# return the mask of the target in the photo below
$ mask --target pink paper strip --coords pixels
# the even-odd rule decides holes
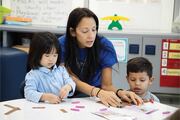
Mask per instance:
[[[164,111],[166,112],[162,112],[162,114],[170,114],[172,112],[168,111]]]
[[[85,106],[81,106],[78,105],[74,107],[78,108],[85,108]]]
[[[80,111],[80,110],[75,108],[71,108],[72,111]]]
[[[77,104],[81,102],[79,101],[76,101],[72,102],[72,104]]]
[[[158,109],[154,109],[154,110],[148,112],[145,114],[150,114],[154,112],[158,111]]]
[[[108,108],[104,108],[100,109],[100,111],[106,111],[107,109]]]

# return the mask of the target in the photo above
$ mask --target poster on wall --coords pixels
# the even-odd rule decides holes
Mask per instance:
[[[119,62],[127,62],[127,52],[128,42],[128,38],[109,38],[109,39],[112,43],[115,49],[118,61]]]
[[[180,88],[180,39],[163,39],[162,42],[161,58],[160,81],[160,86],[163,87],[175,87]]]

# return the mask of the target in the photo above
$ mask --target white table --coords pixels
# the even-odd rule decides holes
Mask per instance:
[[[145,103],[143,106],[147,108],[153,108],[158,110],[156,111],[148,114],[146,111],[146,113],[141,110],[143,107],[133,105],[124,107],[125,108],[118,108],[110,107],[108,108],[102,104],[98,103],[97,104],[97,99],[87,97],[89,98],[81,98],[65,99],[65,102],[58,104],[39,103],[35,103],[28,101],[24,99],[19,99],[1,102],[0,103],[0,120],[110,120],[108,119],[115,120],[130,120],[136,118],[136,120],[161,120],[169,116],[177,110],[178,108],[173,107],[159,103],[153,102],[155,103]],[[7,115],[4,114],[13,109],[4,105],[9,105],[20,108],[20,110],[18,110]],[[104,118],[94,114],[92,113],[99,113],[103,114],[104,113],[108,113],[112,115],[106,115],[105,114],[106,118]],[[62,112],[60,109],[64,109],[67,113]],[[33,108],[35,107],[45,107],[43,108]],[[75,109],[75,112],[74,110],[70,109]]]

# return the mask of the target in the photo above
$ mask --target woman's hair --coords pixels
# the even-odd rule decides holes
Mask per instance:
[[[130,72],[136,73],[141,72],[146,72],[149,77],[151,78],[153,73],[153,69],[152,64],[150,61],[143,57],[137,57],[130,59],[127,63],[127,74],[128,76]]]
[[[71,69],[79,78],[81,76],[77,74],[81,74],[83,77],[81,78],[80,79],[84,80],[82,81],[87,81],[95,72],[99,64],[99,56],[98,56],[100,44],[96,33],[96,36],[95,41],[92,47],[90,48],[86,48],[87,50],[87,57],[85,62],[83,66],[83,70],[78,70],[81,71],[80,73],[77,73],[78,65],[77,61],[79,57],[78,46],[76,37],[72,36],[70,30],[70,28],[76,30],[76,28],[82,19],[86,17],[94,19],[96,24],[96,31],[98,31],[99,22],[97,16],[91,11],[87,8],[76,8],[70,13],[67,24],[66,35],[66,41],[65,45],[66,49],[65,60],[65,65],[66,67]],[[82,74],[81,73],[82,72]]]
[[[60,63],[60,54],[61,52],[59,46],[58,40],[56,36],[52,33],[48,32],[37,32],[39,33],[35,33],[30,43],[30,47],[28,59],[29,67],[32,69],[38,69],[36,68],[41,67],[40,61],[42,57],[42,55],[46,53],[49,54],[52,50],[52,49],[56,48],[55,49],[58,55],[58,59],[57,60],[56,65],[59,65]]]

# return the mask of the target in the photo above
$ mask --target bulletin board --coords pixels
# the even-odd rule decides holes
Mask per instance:
[[[160,74],[161,72],[160,79],[160,86],[163,87],[163,86],[168,87],[175,87],[180,88],[180,39],[163,39],[162,42],[161,59]]]
[[[101,20],[101,18],[108,16],[112,16],[116,14],[116,15],[125,17],[129,18],[129,21],[119,21],[123,28],[123,31],[131,32],[147,32],[171,32],[173,16],[173,12],[174,0],[89,0],[89,8],[96,13],[96,14],[100,20],[100,29],[107,29],[109,24],[111,23],[111,21],[105,20]]]
[[[66,26],[69,13],[73,9],[74,5],[74,0],[2,0],[2,5],[4,6],[12,9],[12,11],[11,15],[14,16],[25,17],[32,18],[32,24],[35,25],[42,25],[61,26]]]

